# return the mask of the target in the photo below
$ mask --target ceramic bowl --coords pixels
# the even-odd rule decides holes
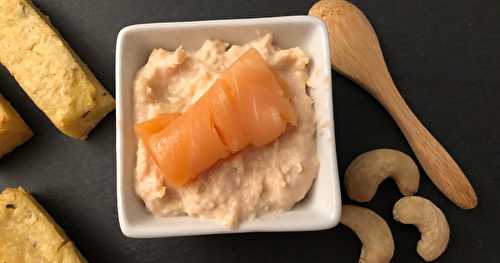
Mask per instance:
[[[327,31],[323,23],[314,17],[304,16],[285,17],[165,23],[144,24],[128,26],[121,30],[117,38],[116,57],[116,89],[117,107],[116,111],[117,191],[118,213],[121,230],[128,237],[141,238],[249,232],[307,231],[328,229],[339,223],[341,209],[341,199],[335,147],[332,96],[331,65]],[[243,222],[238,229],[230,229],[215,221],[184,216],[170,217],[156,217],[149,213],[134,191],[134,170],[136,159],[137,140],[133,130],[134,123],[133,112],[133,82],[137,71],[145,64],[152,49],[161,48],[172,50],[181,45],[188,50],[198,49],[206,39],[219,39],[235,44],[242,44],[270,32],[274,35],[274,44],[282,48],[300,47],[311,59],[310,70],[310,93],[314,101],[318,128],[317,137],[317,152],[320,162],[319,174],[311,190],[305,199],[290,210],[276,215],[263,216],[247,222]]]

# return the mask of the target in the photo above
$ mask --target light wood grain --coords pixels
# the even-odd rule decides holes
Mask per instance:
[[[398,91],[387,68],[376,33],[368,20],[358,8],[343,0],[322,0],[312,7],[309,14],[318,17],[324,21],[328,28],[331,52],[331,61],[335,70],[356,82],[379,101],[394,119],[408,141],[421,165],[431,180],[441,191],[445,195],[458,206],[464,209],[474,208],[478,202],[476,193],[462,170],[444,148],[422,124],[408,106]]]

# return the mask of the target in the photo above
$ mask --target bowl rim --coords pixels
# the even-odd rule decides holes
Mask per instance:
[[[295,227],[291,229],[269,226],[256,229],[231,229],[212,231],[196,231],[189,233],[175,233],[175,231],[163,231],[171,234],[150,234],[136,229],[141,226],[134,225],[129,221],[124,210],[126,206],[124,198],[124,172],[122,162],[124,153],[123,140],[123,113],[122,109],[123,97],[123,91],[121,82],[123,69],[122,53],[125,36],[130,33],[147,30],[155,31],[156,30],[200,27],[221,26],[236,26],[241,23],[257,25],[268,24],[297,23],[311,23],[321,31],[323,41],[326,42],[326,47],[322,56],[330,58],[330,53],[328,35],[326,27],[320,19],[310,16],[300,15],[298,16],[284,16],[257,18],[225,19],[196,21],[146,23],[129,25],[121,29],[117,36],[115,62],[115,89],[117,105],[116,110],[116,133],[117,205],[119,224],[122,233],[126,236],[134,238],[154,238],[163,237],[216,234],[258,232],[310,231],[328,229],[337,225],[340,221],[341,209],[340,180],[338,170],[335,135],[333,124],[333,108],[332,95],[329,99],[330,110],[332,115],[331,122],[332,120],[331,134],[333,143],[331,147],[333,165],[335,169],[332,172],[334,188],[331,193],[335,198],[333,208],[326,222],[312,226]],[[328,61],[329,77],[331,81],[331,66]],[[330,80],[329,85],[331,94],[332,83]]]

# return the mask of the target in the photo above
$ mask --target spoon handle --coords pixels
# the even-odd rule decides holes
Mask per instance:
[[[384,106],[394,119],[402,131],[423,168],[431,180],[450,200],[463,209],[471,209],[477,205],[477,197],[471,185],[461,169],[449,154],[422,124],[407,105],[394,84],[384,59],[376,33],[365,15],[355,6],[346,1],[340,0],[323,0],[316,3],[311,9],[309,13],[322,19],[328,28],[333,68],[358,84],[371,94]]]
[[[423,168],[433,183],[440,189],[443,194],[458,206],[464,209],[473,209],[478,203],[476,193],[465,175],[461,169],[450,155],[445,149],[424,126],[410,109],[400,94],[389,75],[381,84],[385,87],[379,86],[380,90],[384,90],[384,92],[377,92],[377,94],[373,94],[376,98],[386,109],[397,123],[410,145]]]

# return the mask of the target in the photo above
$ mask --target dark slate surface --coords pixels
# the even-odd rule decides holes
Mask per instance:
[[[444,198],[424,175],[419,194],[432,200],[445,211],[452,229],[452,237],[448,249],[438,262],[498,262],[500,255],[498,242],[500,213],[500,102],[500,2],[493,0],[471,1],[424,0],[408,1],[386,0],[362,1],[357,0],[356,4],[365,12],[378,32],[387,61],[401,92],[415,112],[457,160],[477,190],[480,202],[478,207],[471,211],[460,210]],[[57,131],[21,90],[3,67],[0,71],[0,92],[11,101],[37,135],[28,143],[0,161],[0,188],[21,185],[31,191],[67,232],[90,262],[355,262],[359,255],[360,243],[351,231],[342,226],[326,231],[305,233],[247,234],[139,240],[124,237],[118,227],[115,186],[115,119],[112,113],[95,130],[88,141],[82,142],[67,138]],[[107,89],[114,92],[114,63],[116,36],[121,28],[134,23],[256,17],[305,14],[314,1],[261,0],[177,1],[89,0],[85,1],[35,0],[71,45],[89,65]],[[388,114],[368,95],[342,76],[334,75],[334,94],[337,146],[341,174],[357,154],[379,147],[390,147],[411,153],[409,147]],[[419,235],[415,228],[397,223],[391,218],[392,205],[400,196],[393,182],[384,182],[370,206],[387,220],[394,234],[397,248],[393,262],[424,262],[416,255],[415,248]]]

